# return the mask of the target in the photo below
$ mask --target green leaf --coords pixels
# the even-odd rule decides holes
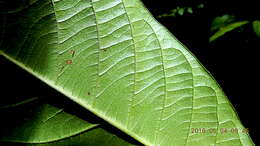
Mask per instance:
[[[253,28],[257,36],[260,37],[260,21],[254,21],[253,24]]]
[[[171,10],[170,13],[167,13],[159,15],[158,18],[169,17],[183,16],[185,13],[189,13],[192,14],[193,12],[193,8],[191,7],[178,7],[176,8]]]
[[[211,25],[211,31],[214,31],[226,26],[233,22],[234,22],[235,18],[235,16],[226,14],[225,15],[217,17],[214,19]]]
[[[27,99],[14,103],[10,104],[9,102],[9,104],[3,103],[1,103],[0,109],[0,110],[4,109],[8,109],[9,108],[18,106],[28,103],[32,102],[36,100],[38,100],[38,98],[37,97],[34,97]],[[1,102],[2,102],[3,99],[1,99]]]
[[[214,41],[218,38],[222,36],[228,32],[229,32],[244,25],[249,23],[249,21],[243,21],[239,22],[235,22],[226,26],[220,28],[219,31],[218,31],[213,35],[210,37],[209,42],[213,42]]]
[[[4,38],[1,48],[3,56],[15,63],[71,99],[145,145],[190,145],[194,146],[209,145],[254,145],[247,133],[230,133],[222,134],[221,129],[225,128],[229,129],[236,128],[240,130],[244,128],[240,122],[234,109],[221,89],[214,79],[192,54],[165,28],[155,20],[139,0],[39,0],[21,13],[8,14]],[[191,133],[193,128],[204,128],[208,130],[212,129],[217,132]]]
[[[129,145],[133,145],[107,130],[103,129],[104,126],[97,124],[93,124],[81,119],[74,115],[69,114],[65,110],[51,105],[38,100],[37,102],[26,102],[30,100],[29,99],[21,104],[16,104],[16,106],[9,106],[8,110],[0,110],[1,115],[13,115],[11,116],[7,116],[1,120],[0,130],[1,128],[0,140],[0,144],[6,145],[10,144],[14,145],[15,144],[19,145],[23,144],[35,146],[36,145],[56,146],[59,145],[63,146],[66,145],[86,145],[93,146],[111,145],[116,146]]]

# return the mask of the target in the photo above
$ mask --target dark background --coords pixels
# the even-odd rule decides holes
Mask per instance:
[[[146,0],[142,0],[154,16],[176,36],[182,43],[186,45],[212,74],[214,76],[225,92],[237,111],[240,118],[244,126],[248,128],[251,136],[256,145],[258,144],[257,136],[258,132],[256,128],[259,121],[258,118],[259,113],[258,100],[259,96],[257,92],[259,87],[258,82],[259,69],[258,53],[260,40],[255,34],[250,23],[228,33],[211,44],[208,40],[211,34],[210,30],[210,26],[214,18],[226,14],[230,14],[235,15],[237,20],[246,20],[251,21],[256,20],[260,20],[259,15],[259,9],[257,3],[252,1],[236,1],[228,0],[224,1],[214,0],[162,0],[158,1]],[[37,96],[41,95],[43,97],[57,94],[55,91],[15,65],[6,60],[2,57],[0,57],[0,92],[1,90],[0,99],[8,97],[16,97],[16,100],[22,100],[22,98]],[[182,16],[159,18],[157,16],[168,12],[177,7],[195,7],[199,4],[204,4],[204,8],[200,9],[194,9],[192,14],[186,13]],[[4,102],[13,102],[13,98],[5,100]],[[0,105],[5,103],[1,101]]]

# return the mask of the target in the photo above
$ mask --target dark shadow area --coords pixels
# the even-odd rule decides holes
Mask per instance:
[[[244,126],[249,129],[249,133],[255,144],[258,144],[257,137],[258,132],[257,129],[257,125],[259,122],[256,117],[256,111],[258,111],[258,85],[255,84],[258,82],[259,68],[258,54],[260,39],[258,38],[253,30],[251,23],[247,24],[228,33],[214,42],[209,43],[209,38],[212,34],[210,31],[210,27],[212,22],[215,17],[227,14],[234,15],[237,21],[242,21],[246,20],[251,22],[255,20],[260,20],[259,10],[257,1],[238,1],[230,0],[226,1],[212,0],[211,1],[205,0],[162,0],[159,2],[155,2],[148,0],[142,0],[158,21],[168,28],[182,43],[188,47],[191,51],[211,73],[216,79],[228,97],[235,108]],[[181,16],[158,18],[158,16],[170,12],[171,9],[177,8],[178,7],[193,7],[193,14],[185,13]],[[203,8],[198,9],[197,6],[203,4]]]
[[[0,0],[0,14],[4,14],[12,12],[21,10],[28,5],[29,5],[29,0],[20,0],[18,3],[17,0]]]

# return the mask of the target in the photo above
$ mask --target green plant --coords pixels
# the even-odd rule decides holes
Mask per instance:
[[[258,37],[260,37],[260,21],[257,21],[257,20],[252,23],[252,24],[255,32]]]
[[[220,27],[218,31],[209,38],[209,42],[213,42],[214,41],[218,38],[222,36],[228,32],[229,32],[244,25],[249,23],[249,21],[239,21],[241,22],[236,22],[229,24],[225,26]]]
[[[155,20],[139,0],[38,0],[14,13],[3,13],[1,17],[4,21],[1,26],[3,38],[0,44],[1,55],[8,59],[49,85],[94,114],[108,122],[110,126],[114,126],[141,143],[147,145],[254,145],[247,133],[241,132],[244,128],[240,122],[232,106],[223,92],[214,79],[192,54],[171,34]],[[35,107],[33,111],[40,111],[29,117],[29,123],[25,123],[13,133],[9,134],[7,130],[0,139],[5,142],[40,143],[48,145],[53,144],[94,145],[130,145],[128,142],[106,131],[99,127],[95,128],[99,123],[91,124],[48,104],[43,103]],[[54,130],[51,128],[71,118],[75,118],[69,124]],[[231,129],[239,129],[237,133],[231,133]],[[110,137],[114,137],[108,143],[104,142]],[[77,136],[81,137],[82,141],[77,142]],[[71,140],[63,139],[74,136]],[[20,132],[26,134],[19,137]],[[32,131],[27,133],[26,130]]]
[[[235,17],[231,15],[226,15],[228,14],[219,17],[216,17],[213,21],[211,26],[211,30],[212,32],[216,31],[215,32],[209,39],[209,42],[212,42],[221,37],[225,34],[229,32],[234,30],[235,29],[243,26],[251,22],[249,21],[235,21]],[[255,20],[257,21],[253,21],[252,24],[254,30],[257,36],[259,36],[259,21]]]
[[[171,10],[170,13],[167,13],[159,15],[158,18],[171,17],[182,16],[187,13],[193,14],[191,13],[193,13],[193,9],[195,9],[192,7],[188,7],[189,6],[185,7],[178,7],[174,9]],[[204,4],[198,4],[196,8],[199,9],[200,9],[204,7]]]

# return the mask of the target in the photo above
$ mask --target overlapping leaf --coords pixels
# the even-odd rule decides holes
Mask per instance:
[[[153,18],[139,0],[39,0],[20,13],[8,14],[5,27],[5,37],[1,46],[1,50],[3,55],[76,102],[142,143],[146,145],[239,145],[253,145],[248,135],[242,132],[221,134],[219,129],[228,128],[244,129],[230,103],[216,82],[197,60],[181,43]],[[215,129],[217,132],[191,133],[193,128]]]
[[[1,115],[13,115],[11,116],[7,116],[1,120],[0,130],[1,128],[0,139],[0,145],[12,145],[45,146],[54,146],[75,145],[95,146],[110,145],[116,146],[129,145],[134,145],[122,139],[116,135],[102,128],[103,125],[96,124],[90,123],[66,112],[64,109],[58,108],[52,105],[45,103],[40,100],[37,100],[37,98],[31,98],[15,105],[13,104],[10,106],[6,106],[0,109]]]

